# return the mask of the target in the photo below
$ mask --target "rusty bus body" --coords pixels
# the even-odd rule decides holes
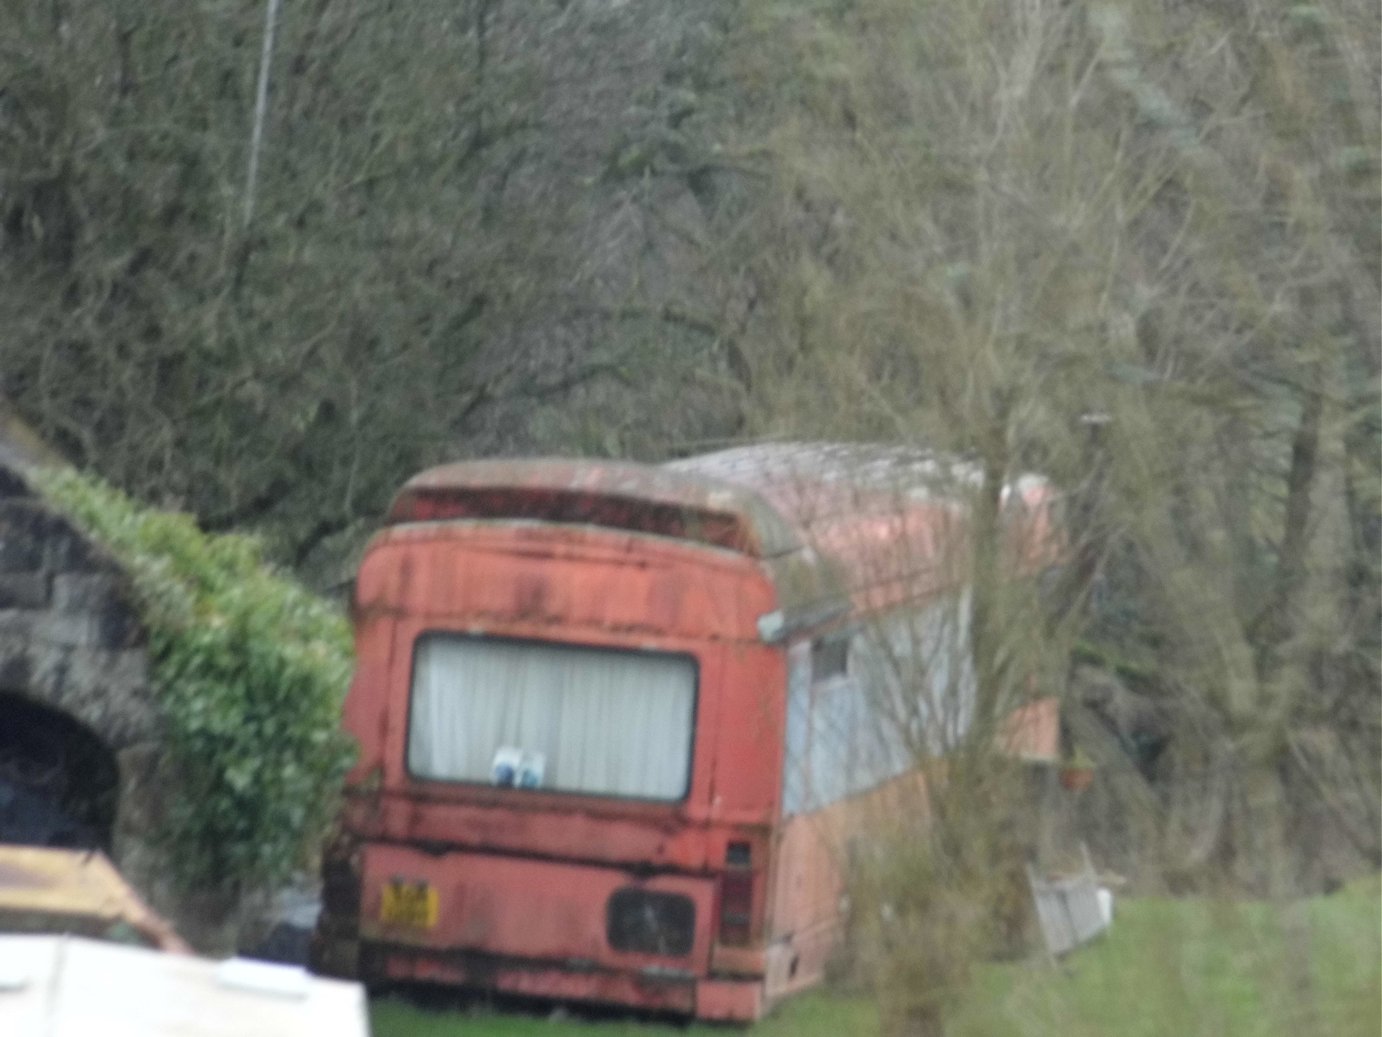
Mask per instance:
[[[784,994],[820,979],[840,927],[840,868],[820,837],[820,823],[849,810],[851,799],[904,777],[902,765],[852,785],[838,783],[830,764],[801,767],[810,740],[813,656],[822,665],[821,646],[867,617],[955,593],[963,577],[941,562],[963,527],[964,508],[924,485],[973,474],[927,455],[877,448],[775,444],[729,451],[663,467],[569,460],[470,462],[433,469],[406,483],[362,560],[354,595],[358,669],[345,708],[345,725],[360,743],[339,834],[324,863],[323,911],[313,946],[316,968],[369,981],[426,981],[555,999],[615,1003],[712,1019],[751,1020]],[[1049,489],[1037,479],[1004,491],[1022,506],[1011,537],[1019,567],[1039,568],[1050,541]],[[1048,742],[1054,726],[1036,709],[1036,743]]]

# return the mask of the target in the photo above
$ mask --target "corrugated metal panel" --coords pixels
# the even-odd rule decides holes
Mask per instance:
[[[1097,877],[1087,851],[1083,848],[1083,868],[1079,873],[1067,876],[1042,877],[1029,864],[1028,872],[1039,923],[1047,949],[1053,955],[1062,955],[1093,939],[1108,928],[1111,920],[1102,902],[1108,894],[1101,894]]]

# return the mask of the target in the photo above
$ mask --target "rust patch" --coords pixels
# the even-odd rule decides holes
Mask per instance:
[[[515,582],[514,590],[516,615],[521,618],[540,618],[544,616],[547,593],[547,581],[539,574],[523,573],[518,576]]]
[[[797,537],[768,504],[751,489],[699,475],[625,462],[561,459],[475,461],[456,463],[428,470],[412,478],[396,496],[386,520],[391,524],[463,519],[534,519],[546,522],[600,526],[691,540],[759,557],[769,557],[798,548]]]

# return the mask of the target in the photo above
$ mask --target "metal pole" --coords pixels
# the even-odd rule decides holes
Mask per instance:
[[[255,111],[249,153],[243,225],[247,231],[252,220],[257,182],[259,160],[266,114],[270,69],[280,0],[266,0],[266,15],[257,88]]]

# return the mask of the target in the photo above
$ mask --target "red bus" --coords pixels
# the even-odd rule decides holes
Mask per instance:
[[[345,707],[345,726],[359,743],[338,834],[324,860],[323,910],[314,941],[314,967],[369,982],[422,981],[550,999],[611,1003],[713,1019],[754,1020],[782,995],[819,980],[842,927],[842,872],[818,822],[914,770],[916,757],[898,737],[870,735],[866,630],[927,630],[919,651],[952,654],[944,676],[955,710],[912,710],[934,741],[963,734],[967,666],[963,650],[964,574],[945,561],[965,527],[962,496],[937,490],[975,481],[970,467],[913,450],[845,445],[760,444],[660,466],[581,460],[480,461],[447,465],[419,474],[403,487],[363,558],[353,596],[358,668]],[[1028,476],[1003,490],[1012,566],[1032,572],[1050,559],[1052,493],[1043,481]],[[1054,714],[1034,705],[1030,742],[1053,744]]]

